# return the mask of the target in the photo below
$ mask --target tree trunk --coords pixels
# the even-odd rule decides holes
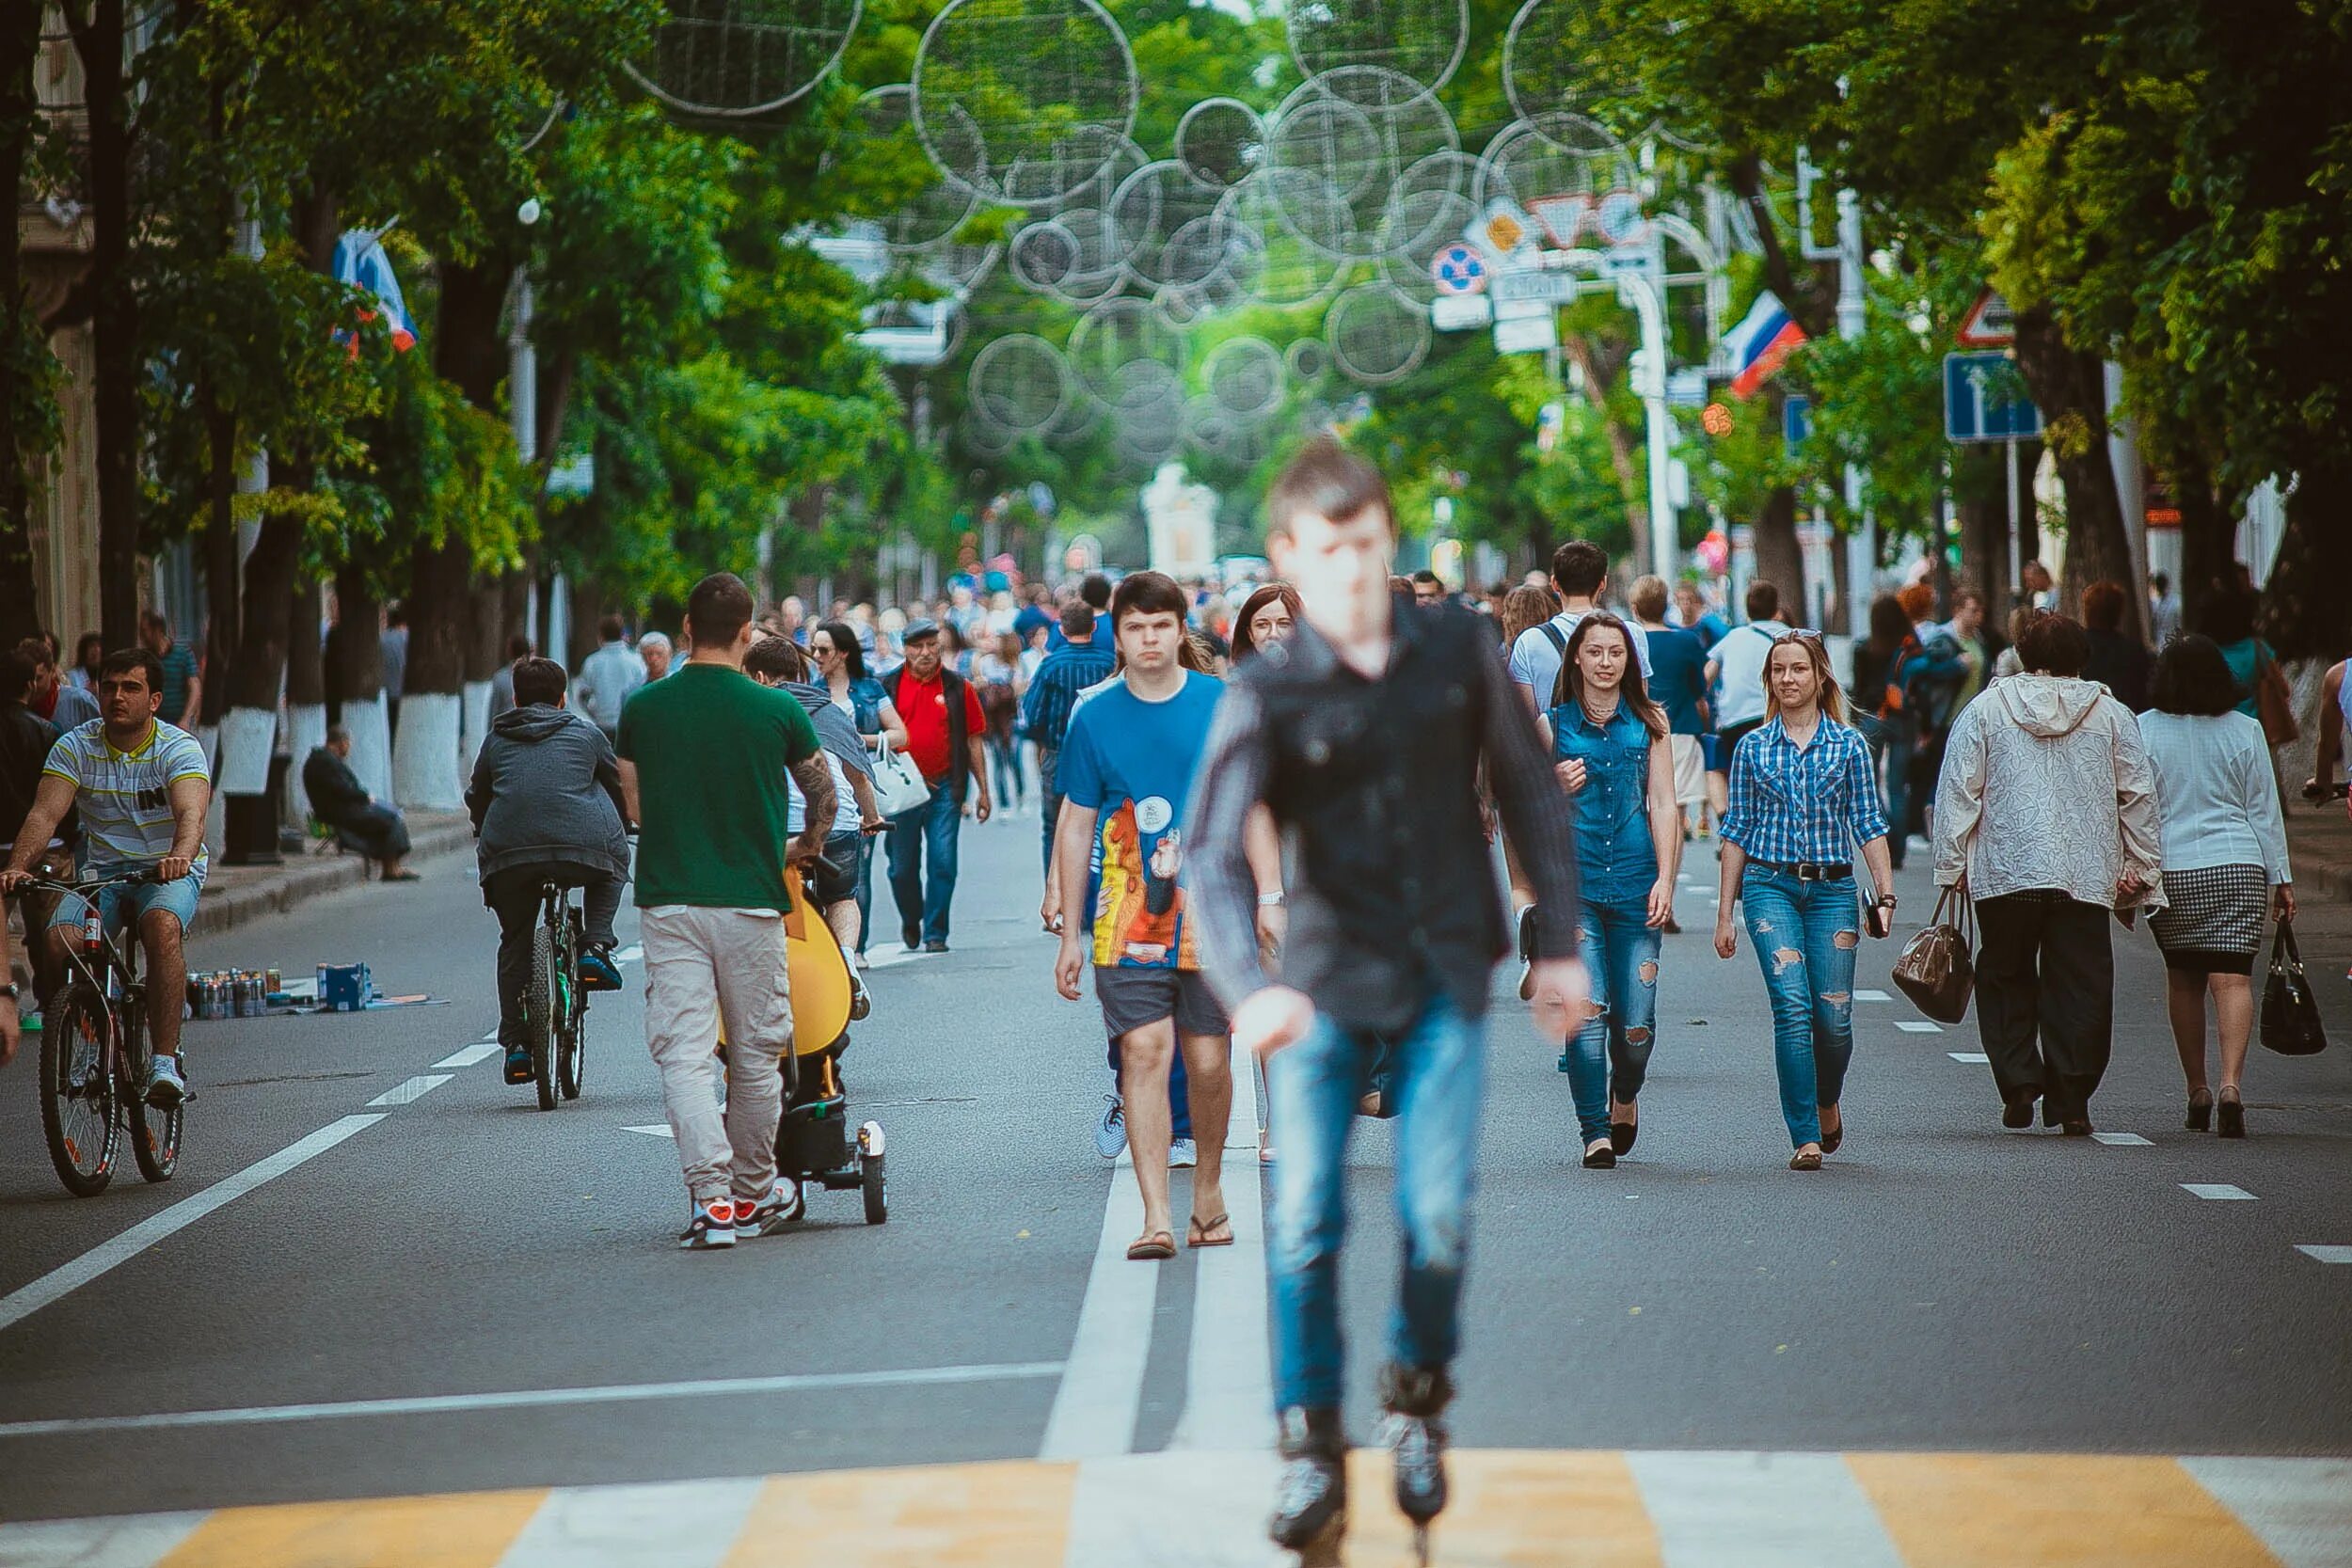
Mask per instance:
[[[520,581],[520,573],[508,573],[480,582],[471,592],[472,605],[465,633],[463,654],[463,676],[467,682],[488,682],[503,661],[503,651],[509,631],[509,580]]]
[[[207,616],[204,668],[215,677],[204,684],[199,722],[216,727],[229,707],[229,675],[234,663],[240,636],[238,532],[233,511],[236,479],[234,467],[236,427],[234,414],[219,405],[210,388],[199,382],[197,399],[204,427],[207,451],[206,497],[203,530]]]
[[[10,647],[38,629],[39,615],[31,537],[31,494],[24,444],[16,429],[16,415],[30,394],[22,373],[47,353],[38,325],[26,309],[22,272],[22,246],[12,241],[0,246],[0,648]],[[42,7],[30,4],[0,6],[0,190],[12,194],[23,190],[31,144],[40,121],[34,70],[40,49]]]
[[[286,697],[290,705],[324,705],[326,689],[323,644],[319,629],[319,592],[317,583],[304,578],[294,582],[290,593],[283,597],[286,633],[285,662]],[[293,577],[294,563],[290,554],[288,572]],[[248,636],[255,618],[248,616]],[[265,543],[269,525],[264,525]],[[253,588],[249,578],[248,592]]]
[[[2106,578],[2129,585],[2137,579],[2108,450],[2104,365],[2098,356],[2070,348],[2047,309],[2037,308],[2017,314],[2016,350],[2018,368],[2042,412],[2049,449],[2055,457],[2067,499],[2067,550],[2063,602],[2077,607],[2083,588]],[[2131,636],[2145,637],[2145,608],[2137,594],[2126,593],[2122,631]]]
[[[1797,533],[1797,500],[1794,489],[1784,485],[1772,491],[1755,523],[1756,580],[1771,581],[1779,591],[1784,612],[1792,625],[1800,624],[1808,610],[1804,598],[1806,580],[1803,551]]]
[[[472,545],[468,519],[436,519],[445,531],[439,544],[421,540],[413,551],[413,575],[408,601],[411,639],[405,691],[456,695],[465,677],[467,628],[472,618]],[[505,349],[497,330],[510,268],[489,261],[468,266],[444,264],[439,271],[440,294],[434,366],[478,408],[494,412],[498,386],[503,374]]]
[[[549,657],[562,657],[569,670],[578,671],[584,658],[598,646],[597,624],[605,610],[606,603],[602,585],[590,574],[583,572],[568,579],[571,599],[565,649],[559,653],[550,651]]]
[[[2234,583],[2236,517],[2214,485],[2209,467],[2200,455],[2185,453],[2170,460],[2165,471],[2172,477],[2176,504],[2181,515],[2182,563],[2177,590],[2183,608],[2183,628],[2188,630],[2200,629],[2217,588]]]
[[[140,436],[137,299],[130,277],[131,235],[135,225],[126,71],[125,0],[89,0],[86,15],[77,3],[65,8],[85,75],[92,242],[87,276],[93,339],[93,387],[102,631],[109,647],[126,647],[136,640],[138,609],[139,481]]]
[[[336,571],[335,585],[338,611],[335,628],[327,642],[327,686],[343,704],[371,701],[382,690],[381,605],[362,566],[347,562]],[[415,633],[412,629],[411,660],[413,664]]]
[[[2286,528],[2264,595],[2260,630],[2282,662],[2310,658],[2337,659],[2352,642],[2352,598],[2344,589],[2352,578],[2352,460],[2332,452],[2300,472],[2286,503]]]

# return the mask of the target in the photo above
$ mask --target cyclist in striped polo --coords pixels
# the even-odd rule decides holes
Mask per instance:
[[[65,813],[78,805],[84,836],[83,871],[91,879],[152,872],[154,881],[110,888],[98,895],[102,918],[114,928],[135,916],[144,952],[153,1054],[145,1091],[149,1103],[164,1110],[178,1105],[187,1090],[178,1055],[186,975],[182,947],[209,866],[201,834],[210,797],[210,770],[199,744],[185,731],[160,720],[165,673],[157,654],[138,646],[109,655],[100,669],[98,687],[102,716],[67,731],[51,750],[33,805],[0,879],[0,895],[15,891]],[[48,942],[61,959],[83,920],[87,907],[80,897],[63,897],[49,926]]]

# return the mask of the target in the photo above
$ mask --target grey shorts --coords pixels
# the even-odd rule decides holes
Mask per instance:
[[[1094,971],[1096,991],[1107,1033],[1115,1039],[1140,1028],[1173,1018],[1181,1035],[1216,1036],[1230,1034],[1231,1024],[1204,977],[1197,972],[1160,967],[1098,966]]]

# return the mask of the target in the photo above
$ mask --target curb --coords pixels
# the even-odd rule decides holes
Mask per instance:
[[[199,905],[191,938],[213,936],[294,908],[313,898],[367,882],[371,862],[348,851],[289,860],[284,869],[246,885],[206,893]],[[470,822],[464,814],[435,814],[411,822],[411,862],[426,862],[470,848],[473,841]]]

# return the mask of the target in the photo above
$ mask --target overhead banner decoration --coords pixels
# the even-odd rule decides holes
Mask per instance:
[[[394,351],[406,353],[418,341],[398,281],[381,242],[380,231],[353,229],[339,237],[330,264],[331,275],[340,282],[364,291],[375,297],[376,309],[360,309],[359,319],[363,322],[373,321],[379,309],[387,320]],[[356,358],[358,351],[357,334],[339,334]]]
[[[1770,291],[1760,293],[1745,318],[1723,339],[1734,372],[1728,388],[1735,398],[1744,400],[1753,396],[1808,337]]]

